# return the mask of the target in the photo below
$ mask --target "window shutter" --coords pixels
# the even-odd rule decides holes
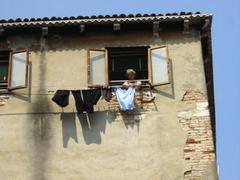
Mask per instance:
[[[99,87],[108,86],[108,65],[107,54],[107,50],[105,49],[88,49],[87,53],[88,65],[88,86],[91,87]]]
[[[18,51],[12,52],[10,54],[9,68],[8,79],[8,89],[16,89],[25,88],[27,87],[28,73],[28,58],[29,60],[28,54],[28,50],[22,50]]]
[[[149,48],[148,55],[149,53],[148,62],[149,79],[152,86],[158,86],[168,84],[170,83],[170,60],[168,56],[168,50],[167,46],[162,46],[154,48]]]

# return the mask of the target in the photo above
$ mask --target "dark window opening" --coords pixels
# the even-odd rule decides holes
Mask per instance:
[[[125,47],[107,48],[108,50],[108,59],[109,79],[110,83],[117,80],[126,80],[126,76],[125,74],[127,69],[134,69],[136,72],[136,79],[147,80],[148,78],[148,49],[149,47],[145,46],[147,47]]]
[[[0,50],[0,89],[4,89],[7,88],[8,84],[8,75],[9,63],[9,59],[10,51],[8,50]]]

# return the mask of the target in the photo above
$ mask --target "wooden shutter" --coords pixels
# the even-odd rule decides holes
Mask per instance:
[[[11,52],[10,55],[9,65],[8,82],[8,89],[16,89],[25,88],[27,87],[28,73],[28,58],[29,60],[28,50],[21,50],[19,51]]]
[[[170,60],[168,56],[168,50],[167,46],[159,46],[161,47],[149,48],[148,51],[148,66],[149,76],[150,82],[152,86],[158,86],[168,84],[170,83]]]
[[[88,65],[88,86],[91,87],[101,87],[108,86],[108,67],[107,50],[105,49],[88,49],[87,53]]]

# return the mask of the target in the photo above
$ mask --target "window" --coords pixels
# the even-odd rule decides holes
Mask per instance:
[[[170,83],[170,60],[168,54],[168,50],[167,46],[163,46],[151,48],[146,46],[144,47],[111,47],[103,49],[88,49],[88,82],[89,86],[105,86],[118,84],[123,82],[126,78],[125,74],[126,70],[130,68],[135,70],[137,74],[136,80],[137,79],[143,82],[149,82],[153,86],[158,86],[168,84]]]
[[[109,77],[109,82],[113,82],[117,80],[125,80],[126,78],[125,74],[126,70],[130,68],[135,70],[137,74],[136,79],[148,79],[148,47],[128,47],[126,48],[108,48],[108,57],[109,67],[108,65],[109,71],[108,73]]]
[[[0,53],[0,87],[3,89],[7,88],[11,90],[16,89],[23,88],[27,87],[28,71],[28,50],[13,51],[7,50],[9,51],[1,50]]]
[[[88,58],[88,85],[91,86],[107,86],[108,84],[108,66],[107,55],[107,51],[105,48],[104,50],[98,49],[89,49],[88,52],[87,56]]]
[[[6,89],[8,86],[8,77],[9,61],[9,56],[11,51],[9,50],[0,50],[0,89]]]
[[[149,60],[148,64],[149,70],[149,77],[150,83],[154,86],[169,84],[170,82],[170,69],[171,71],[170,65],[170,61],[168,53],[168,49],[167,46],[162,46],[154,48],[149,48]]]

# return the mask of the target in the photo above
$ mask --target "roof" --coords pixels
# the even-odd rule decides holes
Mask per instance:
[[[120,15],[115,14],[111,15],[85,16],[79,16],[75,17],[73,16],[60,18],[62,17],[55,17],[47,18],[49,17],[37,18],[28,18],[20,19],[22,18],[12,19],[7,19],[9,20],[4,19],[0,20],[0,27],[5,28],[23,27],[44,26],[72,25],[81,24],[101,24],[118,22],[120,23],[147,22],[160,21],[158,22],[173,21],[181,21],[186,19],[194,21],[205,19],[207,18],[210,19],[212,18],[212,14],[203,14],[199,12],[194,13],[188,12],[183,12],[179,13],[153,14],[127,14],[129,15],[123,14],[118,14]]]

